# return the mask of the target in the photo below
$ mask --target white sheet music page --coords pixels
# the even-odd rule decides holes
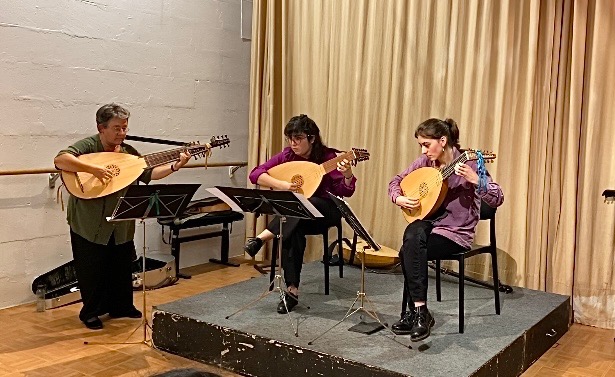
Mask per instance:
[[[304,195],[296,193],[293,193],[297,199],[299,199],[303,205],[307,208],[314,217],[324,217],[318,210]]]
[[[207,188],[206,190],[222,200],[231,207],[232,210],[238,212],[244,212],[235,202],[220,190],[217,188]]]

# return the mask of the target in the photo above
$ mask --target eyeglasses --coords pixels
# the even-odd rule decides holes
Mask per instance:
[[[293,135],[289,137],[285,137],[286,142],[290,144],[291,143],[298,144],[302,142],[302,141],[312,135]]]
[[[112,127],[112,129],[115,133],[119,135],[120,134],[123,132],[123,133],[127,133],[129,132],[129,128],[127,127]]]

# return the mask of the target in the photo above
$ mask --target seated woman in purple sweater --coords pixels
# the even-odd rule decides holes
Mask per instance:
[[[427,271],[427,261],[465,251],[471,247],[475,233],[475,228],[479,220],[481,201],[485,202],[493,208],[503,204],[503,193],[499,185],[492,180],[486,171],[482,183],[478,173],[478,166],[474,160],[465,164],[455,165],[455,174],[447,178],[448,188],[447,195],[438,210],[429,219],[417,220],[408,225],[404,233],[402,246],[399,254],[402,264],[407,290],[414,305],[410,310],[402,312],[401,319],[391,327],[396,334],[410,334],[412,341],[419,341],[428,337],[435,322],[426,305],[428,284]],[[442,120],[433,118],[425,121],[418,126],[415,132],[415,137],[421,147],[422,156],[417,159],[405,170],[393,178],[389,184],[388,194],[391,200],[400,207],[412,210],[421,207],[418,198],[405,197],[400,187],[401,180],[415,170],[422,167],[440,168],[449,164],[461,154],[459,143],[459,130],[455,121],[451,119]]]
[[[281,300],[277,308],[278,313],[283,314],[293,309],[298,303],[300,276],[306,244],[305,235],[320,232],[338,223],[341,219],[341,215],[335,204],[330,200],[327,191],[338,196],[349,197],[354,193],[356,179],[353,174],[349,161],[345,160],[339,162],[337,168],[324,176],[320,185],[309,201],[323,214],[324,218],[317,220],[308,220],[292,218],[287,219],[283,228],[282,263],[284,270],[284,278],[288,289],[286,293],[286,304]],[[315,122],[307,116],[302,114],[291,118],[285,127],[284,134],[289,145],[284,150],[251,171],[249,178],[252,183],[280,190],[293,190],[297,188],[293,183],[279,180],[274,178],[267,173],[269,169],[280,164],[291,161],[308,161],[319,164],[334,158],[339,151],[325,146],[321,140],[320,131]],[[265,230],[256,237],[248,240],[244,249],[250,256],[255,256],[265,242],[273,238],[279,233],[279,218],[270,222]]]

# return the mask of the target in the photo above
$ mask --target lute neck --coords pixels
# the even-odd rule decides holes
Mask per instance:
[[[445,180],[453,174],[455,165],[459,163],[464,163],[468,161],[467,154],[463,152],[449,164],[445,166],[445,167],[441,169],[441,173],[443,178],[443,180]]]
[[[326,174],[336,169],[337,167],[338,162],[340,162],[345,159],[349,161],[353,161],[355,158],[353,151],[347,151],[349,152],[345,152],[340,155],[321,164],[322,165],[325,171],[325,175]]]
[[[180,153],[190,148],[186,147],[185,147],[168,150],[147,154],[142,156],[144,159],[148,168],[153,168],[171,162],[179,160]]]

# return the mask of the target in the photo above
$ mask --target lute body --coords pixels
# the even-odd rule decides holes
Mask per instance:
[[[126,153],[108,152],[100,152],[81,155],[77,158],[88,163],[105,167],[113,172],[113,178],[103,184],[96,176],[86,172],[76,172],[62,171],[61,176],[63,182],[69,192],[76,197],[83,199],[89,199],[101,197],[114,193],[126,187],[134,182],[143,172],[148,165],[142,157],[137,156]]]
[[[410,223],[415,221],[424,219],[436,212],[444,200],[448,191],[448,186],[446,181],[454,172],[454,166],[458,163],[464,163],[470,161],[479,159],[479,153],[481,158],[488,162],[496,158],[496,154],[471,150],[467,150],[454,159],[450,164],[438,169],[431,167],[423,167],[413,171],[405,177],[400,183],[400,187],[404,196],[420,200],[420,205],[417,209],[411,210],[402,207],[402,213],[405,219]]]
[[[104,167],[112,171],[113,178],[103,182],[91,173],[81,172],[61,171],[61,178],[67,190],[73,195],[82,199],[92,199],[106,196],[124,188],[136,181],[146,168],[151,168],[179,160],[180,153],[186,151],[195,157],[209,152],[211,148],[218,146],[226,146],[230,141],[225,137],[212,137],[211,142],[203,145],[195,144],[180,148],[138,156],[126,153],[108,152],[89,153],[78,156],[78,159],[87,163]]]
[[[363,161],[369,159],[369,154],[366,150],[353,148],[353,149],[323,163],[319,164],[307,161],[291,161],[275,166],[266,172],[271,176],[279,180],[295,183],[298,188],[296,192],[301,194],[308,198],[314,194],[320,185],[323,177],[330,172],[337,168],[337,163],[345,159],[349,161],[354,165],[359,161]]]
[[[402,214],[408,222],[411,223],[417,220],[426,218],[437,210],[442,203],[448,190],[448,186],[439,169],[431,167],[424,167],[413,171],[404,178],[399,184],[405,197],[420,199],[420,205],[417,209],[411,210],[402,207]]]

